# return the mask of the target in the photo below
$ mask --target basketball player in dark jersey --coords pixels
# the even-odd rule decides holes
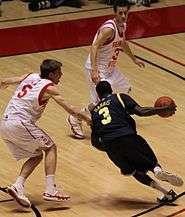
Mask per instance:
[[[123,175],[131,175],[138,181],[143,184],[151,187],[162,192],[164,195],[157,200],[160,202],[171,201],[175,198],[176,194],[173,190],[166,190],[157,182],[147,175],[147,171],[152,171],[157,179],[162,181],[166,181],[175,186],[183,186],[183,180],[179,177],[173,174],[164,171],[159,164],[157,159],[154,153],[145,139],[139,135],[137,133],[135,120],[130,116],[133,114],[140,116],[149,116],[158,114],[160,112],[171,112],[171,116],[175,113],[176,107],[175,105],[160,107],[142,107],[128,95],[122,93],[120,94],[112,94],[111,84],[106,81],[100,81],[95,88],[101,101],[91,110],[92,126],[92,132],[91,139],[92,145],[101,150],[106,152],[111,161],[120,169]]]

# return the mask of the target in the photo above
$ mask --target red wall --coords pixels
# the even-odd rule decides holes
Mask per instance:
[[[12,28],[0,29],[0,56],[6,56],[27,53],[50,50],[72,47],[77,46],[89,45],[90,44],[97,29],[100,24],[112,16],[104,16],[102,17],[98,17],[74,20],[70,21],[55,22],[46,24],[35,25],[19,27]],[[181,32],[185,32],[185,5],[181,5],[183,6],[178,6],[147,10],[135,12],[131,12],[129,16],[128,22],[127,39],[131,39],[154,36],[167,34],[171,34]]]

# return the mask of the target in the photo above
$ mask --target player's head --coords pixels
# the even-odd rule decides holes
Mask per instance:
[[[105,96],[109,94],[112,94],[113,90],[112,92],[112,88],[109,82],[105,81],[100,81],[96,86],[96,91],[97,93],[99,98],[101,99]]]
[[[113,5],[113,9],[116,14],[117,11],[119,6],[120,7],[126,7],[127,9],[128,10],[129,10],[131,5],[130,4],[128,0],[115,0]]]
[[[127,16],[128,16],[128,12],[130,8],[130,4],[128,0],[115,0],[114,3],[113,8],[115,15],[116,20],[117,20],[120,24],[126,22]]]
[[[54,84],[58,84],[63,73],[62,73],[61,69],[62,63],[58,61],[51,59],[45,59],[40,66],[40,74],[41,78],[46,79],[47,79],[51,80]]]

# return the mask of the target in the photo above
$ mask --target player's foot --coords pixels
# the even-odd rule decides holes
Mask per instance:
[[[66,193],[64,191],[60,191],[55,188],[53,192],[54,193],[50,193],[44,192],[43,195],[43,199],[49,201],[54,201],[59,202],[67,200],[71,199],[70,198],[70,196]]]
[[[11,185],[7,187],[7,191],[17,202],[19,204],[24,207],[28,208],[31,207],[31,203],[28,198],[24,195],[23,191],[18,190],[14,185]]]
[[[157,202],[161,203],[172,202],[176,199],[177,195],[173,190],[169,190],[171,191],[167,192],[167,194],[165,194],[159,198],[157,198]]]
[[[176,175],[169,173],[165,171],[159,171],[155,173],[155,177],[160,180],[163,181],[169,182],[171,185],[176,186],[182,186],[183,184],[183,180],[179,177]]]
[[[28,5],[29,10],[33,11],[37,11],[42,9],[46,9],[51,7],[51,2],[48,0],[32,0]]]
[[[84,139],[85,137],[82,130],[82,121],[71,115],[70,114],[67,120],[67,121],[69,124],[71,128],[73,134],[75,138],[80,139]]]
[[[151,3],[151,0],[143,0],[142,3],[143,6],[150,7]]]

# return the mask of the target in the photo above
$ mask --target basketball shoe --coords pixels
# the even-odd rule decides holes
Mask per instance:
[[[183,184],[183,180],[179,177],[176,175],[169,173],[165,171],[161,170],[162,171],[158,171],[154,173],[155,177],[160,180],[163,181],[169,182],[171,185],[176,186],[182,186]]]
[[[17,202],[19,204],[22,206],[27,208],[31,207],[31,202],[29,200],[24,194],[23,190],[20,190],[13,185],[11,185],[7,187],[7,191]]]
[[[67,121],[69,124],[71,128],[71,130],[75,138],[80,139],[84,139],[85,137],[83,133],[82,126],[82,121],[71,115],[70,114],[67,120]]]
[[[172,202],[176,199],[177,195],[173,190],[171,190],[159,198],[157,198],[157,202],[162,203]]]
[[[61,202],[59,201],[69,200],[70,198],[70,196],[62,190],[57,190],[56,185],[54,185],[53,191],[48,193],[49,192],[44,192],[43,195],[43,199],[47,201],[52,201]]]

